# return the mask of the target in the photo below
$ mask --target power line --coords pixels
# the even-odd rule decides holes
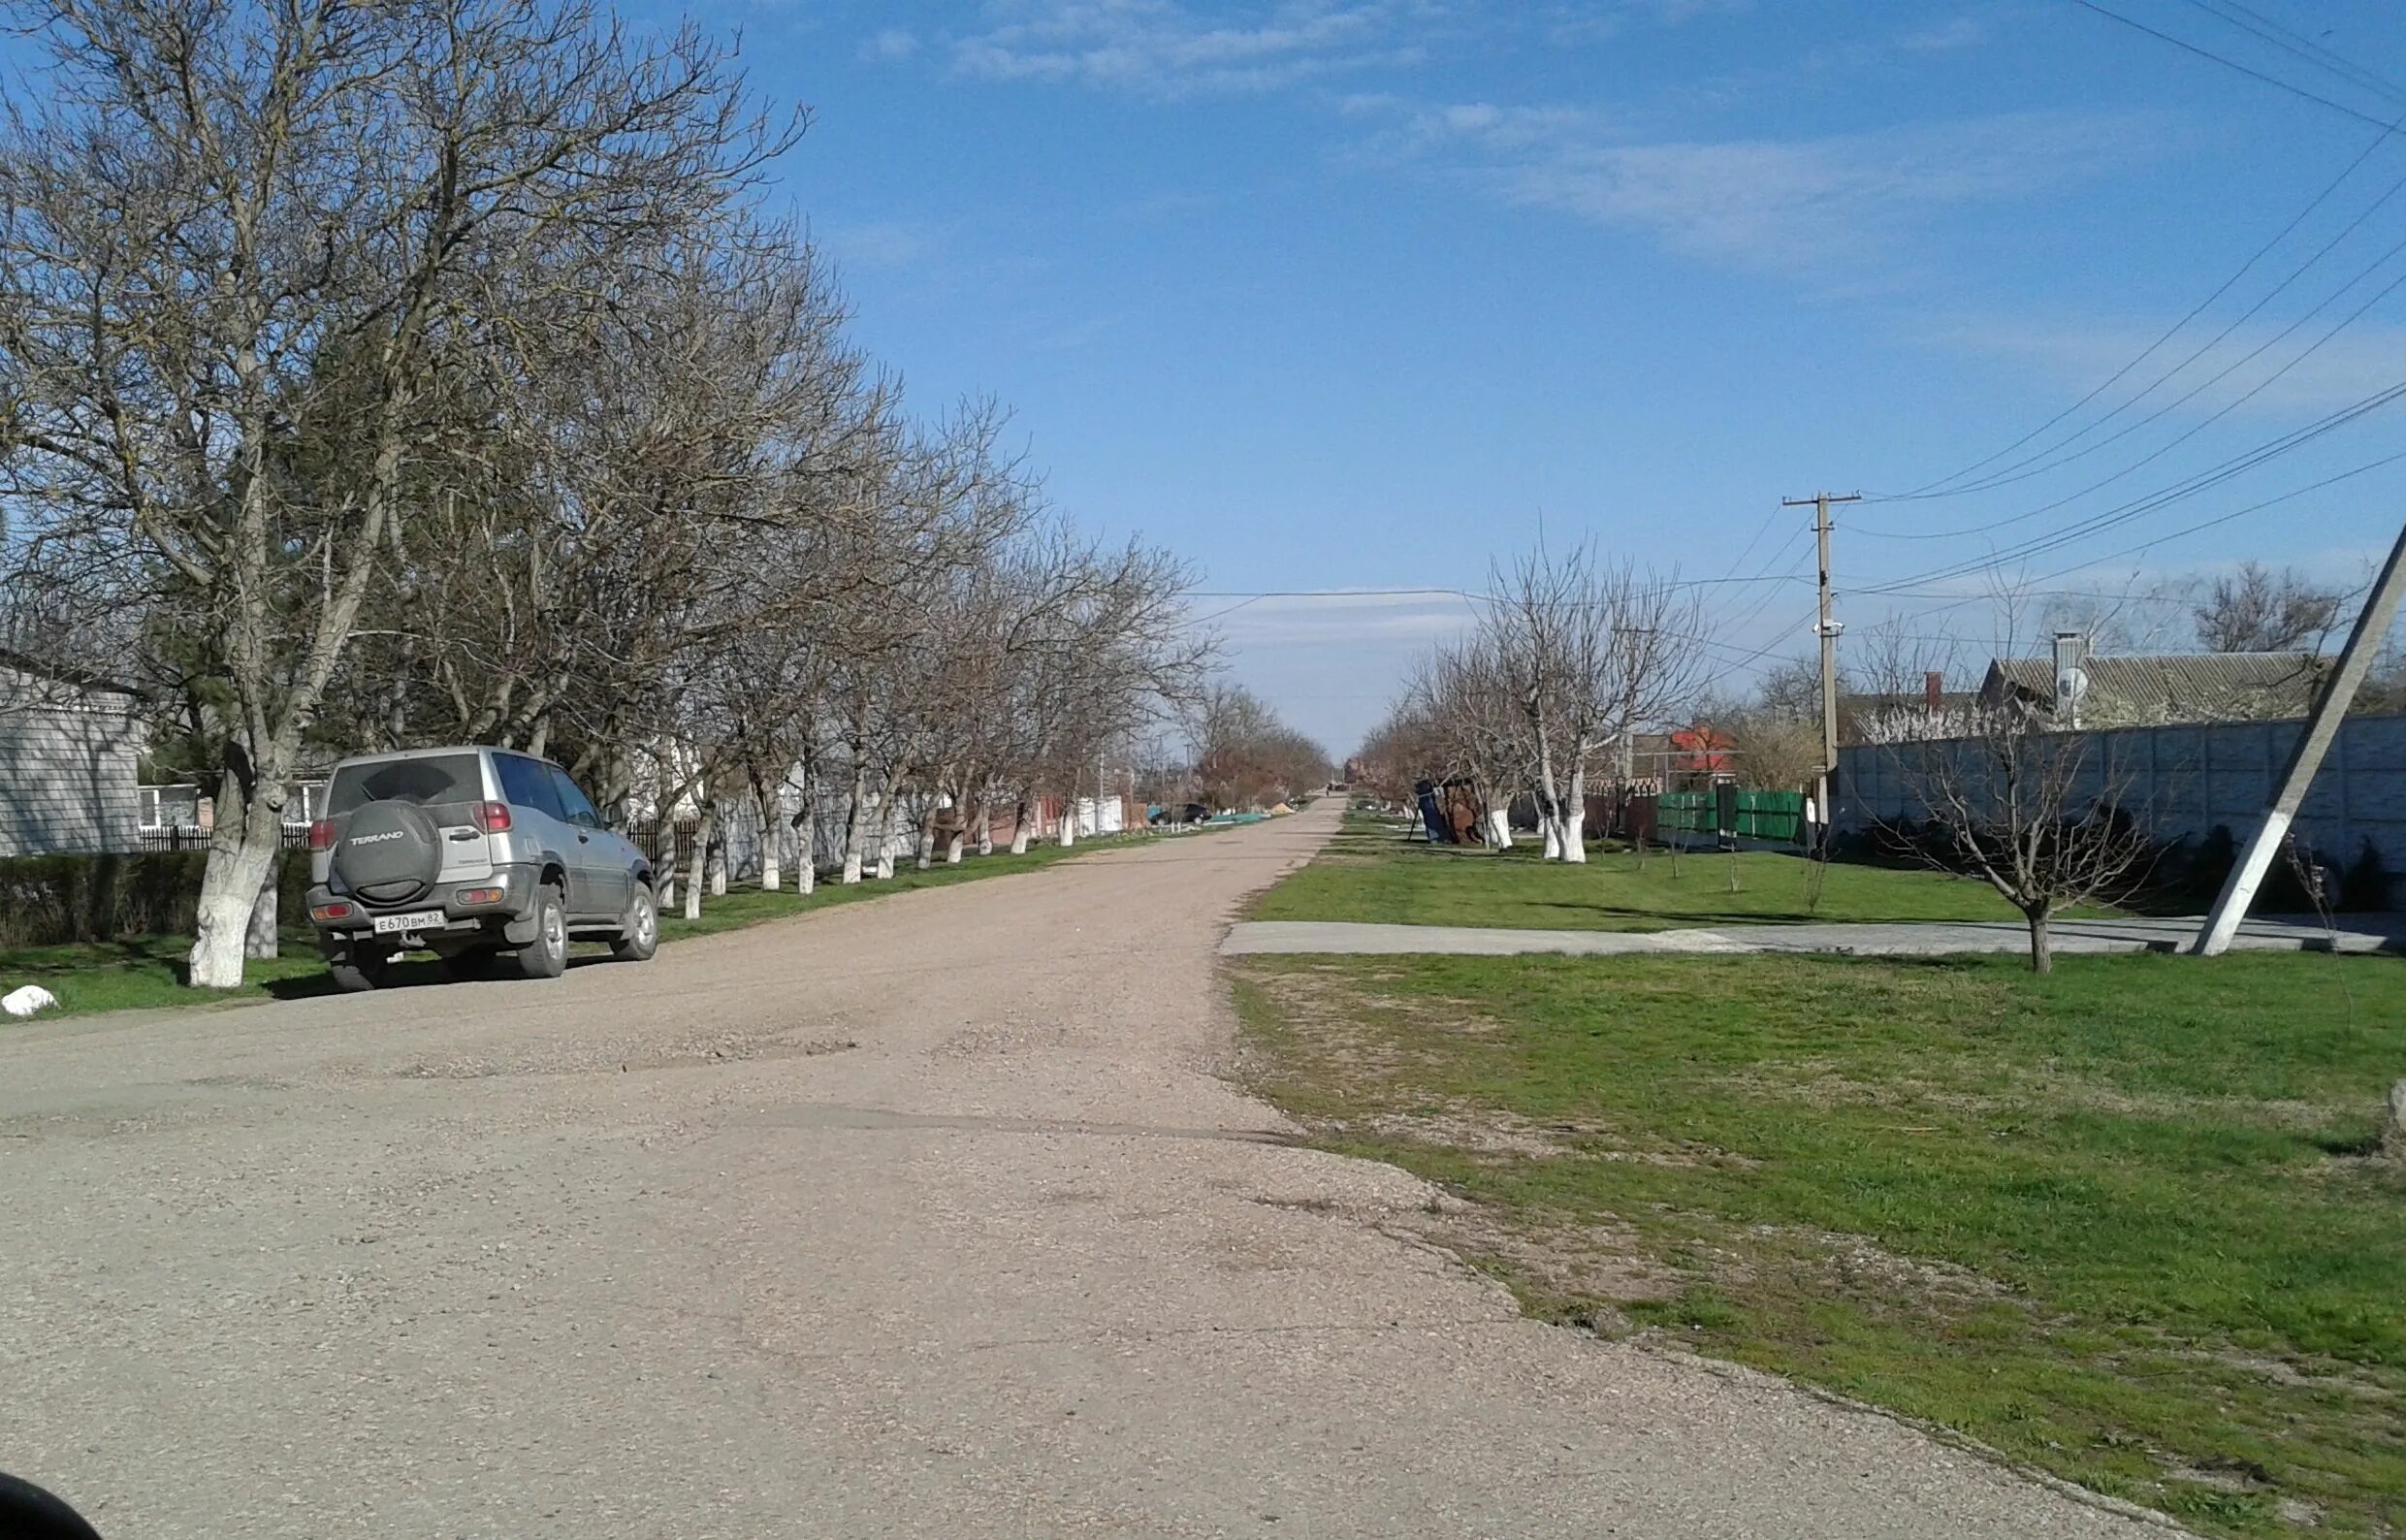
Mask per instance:
[[[2406,127],[2406,116],[2385,129],[2298,212],[2201,301],[2144,348],[2081,398],[2004,448],[1957,471],[1898,495],[1873,495],[1867,501],[1893,501],[1955,495],[1937,490],[1960,480],[2025,446],[2091,403],[2151,357],[2238,283],[2246,274],[2319,209],[2399,127]],[[2282,287],[2306,271],[2302,266]],[[2304,265],[2309,268],[2321,253]]]
[[[2295,356],[2248,390],[2162,445],[2122,468],[2037,508],[1982,524],[1944,531],[1897,532],[1864,530],[1877,538],[1901,540],[1947,539],[1987,532],[2037,518],[2070,504],[2156,462],[2246,403],[2293,370],[2378,303],[2406,283],[2406,274],[2401,274]],[[2153,422],[2190,401],[2294,332],[2305,318],[2300,321],[2138,423],[2090,448],[2098,448]]]
[[[2101,556],[2090,558],[2029,580],[2031,585],[2048,583],[2233,521],[2406,460],[2406,451],[2398,451],[2297,488]],[[1994,599],[1996,594],[1983,593],[1953,597],[1947,602],[1910,612],[1908,619],[1917,619]],[[2014,592],[2036,595],[2093,596],[2087,590],[2052,590],[2016,584]],[[1908,589],[1890,587],[1869,591],[1896,596],[1913,596]]]
[[[2295,271],[2185,358],[2124,401],[2049,449],[2009,465],[2004,471],[1972,484],[1935,493],[1903,495],[1882,500],[1905,500],[1976,493],[2022,481],[2079,461],[2156,422],[2270,350],[2406,249],[2406,241],[2398,241],[2278,333],[2175,399],[2088,447],[2046,461],[2136,404],[2219,345],[2262,310],[2399,192],[2406,191],[2406,177],[2401,177]],[[1911,532],[1863,530],[1877,537],[1898,539],[1943,538],[1994,529],[2047,512],[2148,464],[2199,430],[2194,430],[2130,466],[2058,502],[1995,523],[1950,531]],[[2403,277],[2383,288],[2297,356],[2206,422],[2210,424],[2289,372],[2406,281]]]
[[[2380,76],[2236,0],[2188,0],[2191,5],[2363,90],[2406,104],[2406,91]]]
[[[2263,443],[2206,469],[2064,528],[2033,538],[1984,559],[1961,561],[1894,581],[1864,592],[1888,592],[1927,582],[1952,579],[2049,551],[2161,509],[2296,449],[2406,395],[2406,381],[2365,398],[2312,424]]]
[[[2073,4],[2189,52],[2307,101],[2389,132],[2396,132],[2393,127],[2380,118],[2348,106],[2105,8],[2092,0],[2072,0]]]

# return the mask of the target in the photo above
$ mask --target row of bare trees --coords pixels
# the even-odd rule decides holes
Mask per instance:
[[[930,422],[906,414],[898,386],[851,345],[832,278],[800,232],[762,210],[759,178],[807,126],[754,98],[728,47],[695,29],[639,37],[583,0],[17,0],[13,19],[48,48],[38,98],[10,98],[0,161],[0,456],[12,632],[39,634],[56,658],[140,678],[159,710],[161,741],[217,788],[190,979],[208,987],[241,982],[245,933],[275,858],[294,777],[343,752],[450,740],[517,744],[561,758],[606,802],[695,811],[708,828],[737,797],[785,810],[840,786],[851,810],[843,873],[855,881],[904,793],[957,808],[951,852],[999,801],[1076,791],[1078,771],[1193,685],[1210,645],[1183,624],[1180,565],[1154,549],[1099,547],[1063,526],[981,402]]]
[[[1336,774],[1328,754],[1317,742],[1282,722],[1271,708],[1240,685],[1219,685],[1203,693],[1190,729],[1195,753],[1193,781],[1202,800],[1218,809],[1266,809],[1323,788]]]

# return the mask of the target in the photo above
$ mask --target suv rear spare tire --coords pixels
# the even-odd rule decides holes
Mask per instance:
[[[375,905],[408,904],[431,889],[441,867],[441,832],[424,809],[403,802],[388,800],[368,803],[355,812],[333,852],[332,870],[342,888]]]

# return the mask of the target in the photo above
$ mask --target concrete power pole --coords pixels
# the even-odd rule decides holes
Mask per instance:
[[[1830,575],[1830,504],[1862,500],[1861,493],[1835,496],[1824,492],[1808,498],[1782,498],[1783,507],[1813,506],[1818,555],[1818,620],[1815,629],[1820,641],[1820,674],[1822,716],[1822,758],[1816,782],[1815,809],[1820,826],[1825,830],[1834,817],[1830,802],[1831,779],[1837,767],[1838,742],[1837,670],[1837,638],[1842,626],[1833,619]]]
[[[2402,529],[2353,628],[2333,673],[2322,690],[2313,713],[2295,742],[2259,827],[2253,832],[2190,949],[2196,955],[2214,956],[2226,951],[2282,845],[2349,708],[2395,619],[2406,589],[2406,529]]]

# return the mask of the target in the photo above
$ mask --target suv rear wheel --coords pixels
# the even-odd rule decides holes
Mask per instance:
[[[507,955],[501,948],[490,946],[481,946],[448,954],[441,958],[439,965],[446,980],[456,982],[493,979],[501,976],[502,965]]]
[[[619,961],[646,961],[655,954],[658,943],[657,902],[653,891],[647,883],[637,882],[622,922],[620,938],[612,944],[612,956]]]
[[[536,935],[519,948],[517,954],[520,971],[525,978],[535,979],[560,978],[565,970],[568,949],[564,900],[560,887],[547,883],[539,889],[536,904]]]
[[[392,954],[356,940],[339,951],[329,949],[326,953],[331,976],[337,988],[345,992],[366,992],[379,987],[384,980]]]

